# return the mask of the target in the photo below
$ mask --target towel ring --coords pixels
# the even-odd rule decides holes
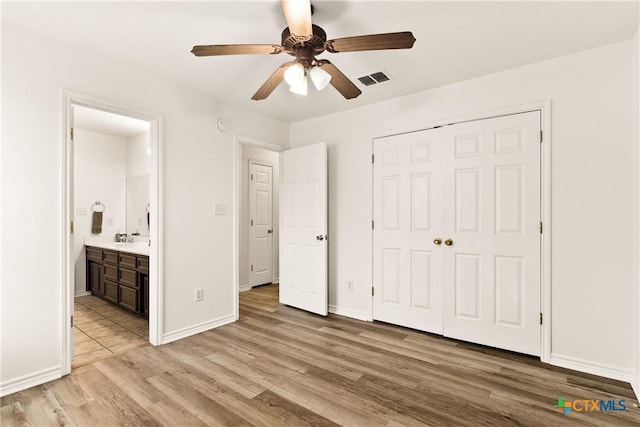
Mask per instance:
[[[99,201],[96,201],[93,205],[91,209],[92,209],[92,212],[104,212],[106,208],[104,204]],[[101,210],[97,210],[96,207],[101,208]]]

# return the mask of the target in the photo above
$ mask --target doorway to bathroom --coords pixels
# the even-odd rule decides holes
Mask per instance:
[[[63,366],[66,373],[84,364],[103,359],[138,346],[161,343],[161,279],[159,270],[162,237],[160,233],[161,215],[160,178],[160,116],[113,104],[81,94],[63,92],[65,136],[64,171],[64,223],[69,225],[69,234],[65,233],[64,270],[66,292],[63,304],[63,319],[71,319],[63,334]]]

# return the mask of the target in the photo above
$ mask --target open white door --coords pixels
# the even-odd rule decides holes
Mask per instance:
[[[318,314],[326,316],[328,312],[327,227],[327,150],[325,142],[284,151],[282,156],[280,262],[280,303],[288,305]]]

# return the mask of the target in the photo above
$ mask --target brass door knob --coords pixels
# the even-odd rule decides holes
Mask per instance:
[[[273,233],[273,230],[272,229],[268,229],[267,232],[269,234]]]
[[[439,238],[435,238],[433,242],[436,245],[440,245],[442,242],[443,241]]]
[[[451,239],[448,239],[444,241],[444,243],[445,245],[450,246],[454,243],[453,242]]]

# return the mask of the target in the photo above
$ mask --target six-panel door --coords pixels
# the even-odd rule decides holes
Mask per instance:
[[[374,144],[374,291],[373,307],[375,319],[436,333],[451,337],[535,355],[540,355],[540,238],[539,229],[540,207],[540,115],[538,111],[452,125],[441,128],[378,139]]]

